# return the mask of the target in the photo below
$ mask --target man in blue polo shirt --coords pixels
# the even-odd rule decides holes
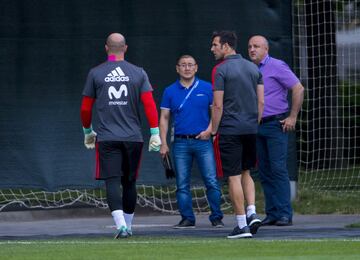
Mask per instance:
[[[210,111],[213,100],[212,88],[211,84],[195,77],[198,67],[194,58],[189,55],[184,55],[179,58],[175,69],[181,78],[166,88],[164,92],[161,104],[160,129],[160,137],[162,142],[160,153],[163,158],[169,151],[169,147],[167,143],[167,135],[169,127],[170,116],[173,117],[174,130],[173,155],[175,167],[177,189],[176,194],[178,206],[181,216],[181,221],[174,228],[195,228],[195,218],[192,207],[192,198],[190,188],[190,184],[192,164],[194,158],[197,162],[206,188],[206,194],[211,210],[210,221],[214,227],[224,227],[222,220],[223,214],[220,209],[221,193],[216,177],[216,168],[214,160],[214,153],[211,138],[211,133],[212,129],[210,119]]]

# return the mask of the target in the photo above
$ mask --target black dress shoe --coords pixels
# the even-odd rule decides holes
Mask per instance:
[[[172,227],[175,229],[182,229],[195,228],[195,222],[192,222],[187,219],[183,219],[176,225]]]
[[[268,218],[270,217],[266,217],[265,219],[261,221],[261,225],[263,226],[272,225],[276,225],[274,224],[278,221]]]
[[[292,224],[292,220],[286,217],[282,217],[274,223],[276,224],[274,225],[279,226],[291,226]]]

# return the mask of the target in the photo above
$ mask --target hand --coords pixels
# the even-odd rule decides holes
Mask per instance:
[[[207,130],[203,131],[198,135],[197,134],[196,139],[203,140],[208,140],[211,136],[211,132],[209,131],[205,131]]]
[[[93,149],[95,148],[96,138],[97,135],[95,131],[92,130],[92,128],[89,128],[85,129],[84,127],[84,144],[87,149]]]
[[[160,154],[163,159],[165,157],[168,152],[169,154],[169,148],[167,144],[166,143],[162,143],[160,149]]]
[[[151,135],[149,142],[149,150],[150,152],[153,151],[157,152],[160,151],[161,140],[159,134],[159,129],[157,126],[156,128],[152,128],[150,129]]]
[[[282,123],[283,132],[286,132],[295,130],[296,121],[296,117],[290,117],[290,116],[284,119],[285,120],[280,120],[281,125]]]
[[[149,143],[149,151],[153,151],[157,152],[160,151],[160,147],[161,143],[160,137],[157,133],[157,135],[151,135]]]

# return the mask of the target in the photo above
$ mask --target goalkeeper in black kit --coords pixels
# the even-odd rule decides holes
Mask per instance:
[[[140,164],[143,141],[140,119],[140,102],[144,107],[145,113],[150,126],[150,134],[149,151],[159,151],[161,143],[158,125],[158,114],[152,94],[152,90],[146,71],[126,61],[124,57],[127,47],[124,36],[118,33],[113,33],[108,36],[105,47],[108,57],[107,61],[91,69],[88,75],[83,92],[83,97],[81,107],[81,118],[84,134],[84,143],[87,149],[96,148],[96,179],[105,181],[108,205],[117,228],[115,238],[125,238],[132,235],[131,227],[137,198],[136,181]],[[99,121],[95,132],[91,126],[92,108],[95,102]],[[120,184],[123,188],[121,194]]]

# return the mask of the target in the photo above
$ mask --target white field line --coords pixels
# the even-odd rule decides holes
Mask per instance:
[[[220,241],[204,240],[183,240],[185,241],[177,240],[171,241],[163,240],[153,241],[155,240],[143,241],[125,241],[123,238],[122,240],[104,241],[82,241],[78,240],[64,241],[0,241],[0,246],[3,245],[12,245],[16,244],[23,245],[38,245],[42,244],[51,245],[60,245],[58,244],[64,245],[89,244],[89,245],[96,244],[102,245],[107,244],[120,244],[118,243],[125,244],[196,244],[213,243],[217,243]]]
[[[132,227],[137,228],[144,228],[161,227],[171,227],[174,225],[166,224],[133,224]],[[109,228],[113,229],[117,227],[114,225],[106,225],[105,228]]]
[[[120,242],[119,240],[107,241],[100,241],[72,240],[66,241],[68,240],[48,241],[23,241],[9,240],[7,241],[0,241],[0,245],[38,245],[42,244],[49,245],[57,245],[61,244],[65,245],[88,244],[97,244],[101,245],[108,244],[117,244]],[[121,240],[121,245],[122,244],[202,244],[219,243],[219,239],[198,240],[191,240],[185,239],[177,240],[179,239],[163,240],[165,239],[158,240],[154,240],[154,238],[149,238],[149,241],[135,241]],[[294,240],[296,239],[286,240],[256,240],[256,242],[265,243],[278,243],[285,242],[289,243],[304,242],[312,243],[316,242],[320,243],[325,242],[360,242],[360,238],[358,239],[314,239],[306,240],[302,239]],[[239,241],[237,240],[226,240],[229,241]]]

